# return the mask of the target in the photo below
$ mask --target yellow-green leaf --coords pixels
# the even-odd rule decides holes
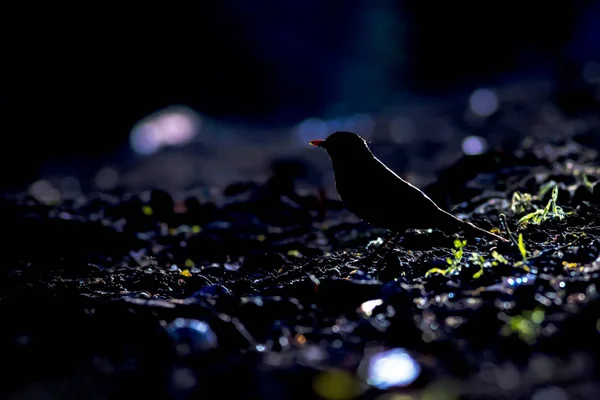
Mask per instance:
[[[524,261],[525,260],[527,259],[527,253],[522,233],[520,233],[518,239],[518,247]]]

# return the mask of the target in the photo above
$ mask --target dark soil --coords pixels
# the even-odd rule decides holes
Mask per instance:
[[[286,399],[516,399],[589,399],[600,393],[598,370],[600,315],[600,186],[594,183],[600,175],[596,165],[598,120],[581,117],[541,125],[544,134],[528,135],[512,152],[492,151],[480,156],[463,158],[426,190],[435,198],[455,204],[454,214],[515,240],[508,245],[482,241],[467,244],[452,270],[447,270],[456,238],[437,231],[407,232],[397,247],[374,261],[359,260],[373,249],[368,243],[388,234],[356,220],[339,201],[318,196],[318,191],[301,193],[289,182],[276,177],[265,184],[241,182],[224,189],[221,196],[209,199],[190,195],[184,203],[175,202],[169,193],[157,190],[140,193],[95,193],[48,206],[24,194],[2,200],[3,247],[0,271],[2,394],[13,399],[117,399],[121,398]],[[550,181],[556,182],[564,219],[548,216],[539,224],[518,224],[519,218],[547,204],[553,191],[539,192]],[[533,195],[521,209],[511,202],[516,191]],[[516,243],[520,233],[524,238],[525,257]],[[375,361],[384,357],[384,376]]]

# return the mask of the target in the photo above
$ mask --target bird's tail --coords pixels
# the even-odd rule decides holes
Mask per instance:
[[[509,242],[509,240],[502,237],[498,235],[481,228],[480,228],[469,222],[464,221],[449,213],[445,212],[449,217],[447,222],[451,224],[454,228],[458,230],[462,229],[467,239],[481,237],[485,237],[489,240],[498,240],[502,242]]]

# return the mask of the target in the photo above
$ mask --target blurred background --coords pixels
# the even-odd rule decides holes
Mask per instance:
[[[600,79],[600,1],[544,2],[489,1],[485,2],[432,2],[412,0],[276,0],[232,0],[175,2],[61,4],[10,2],[1,6],[2,62],[0,91],[1,171],[3,189],[24,189],[50,198],[79,191],[158,187],[177,192],[200,186],[224,186],[233,181],[263,180],[282,167],[307,184],[331,184],[330,165],[325,153],[306,145],[309,140],[323,138],[336,130],[352,130],[371,140],[375,152],[399,173],[421,185],[432,181],[440,170],[464,154],[478,154],[489,148],[506,147],[528,132],[527,110],[548,101],[562,113],[597,110]]]

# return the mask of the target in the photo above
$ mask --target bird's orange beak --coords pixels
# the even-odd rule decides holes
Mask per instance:
[[[325,140],[313,140],[309,142],[310,145],[320,147],[324,147],[324,144]]]

